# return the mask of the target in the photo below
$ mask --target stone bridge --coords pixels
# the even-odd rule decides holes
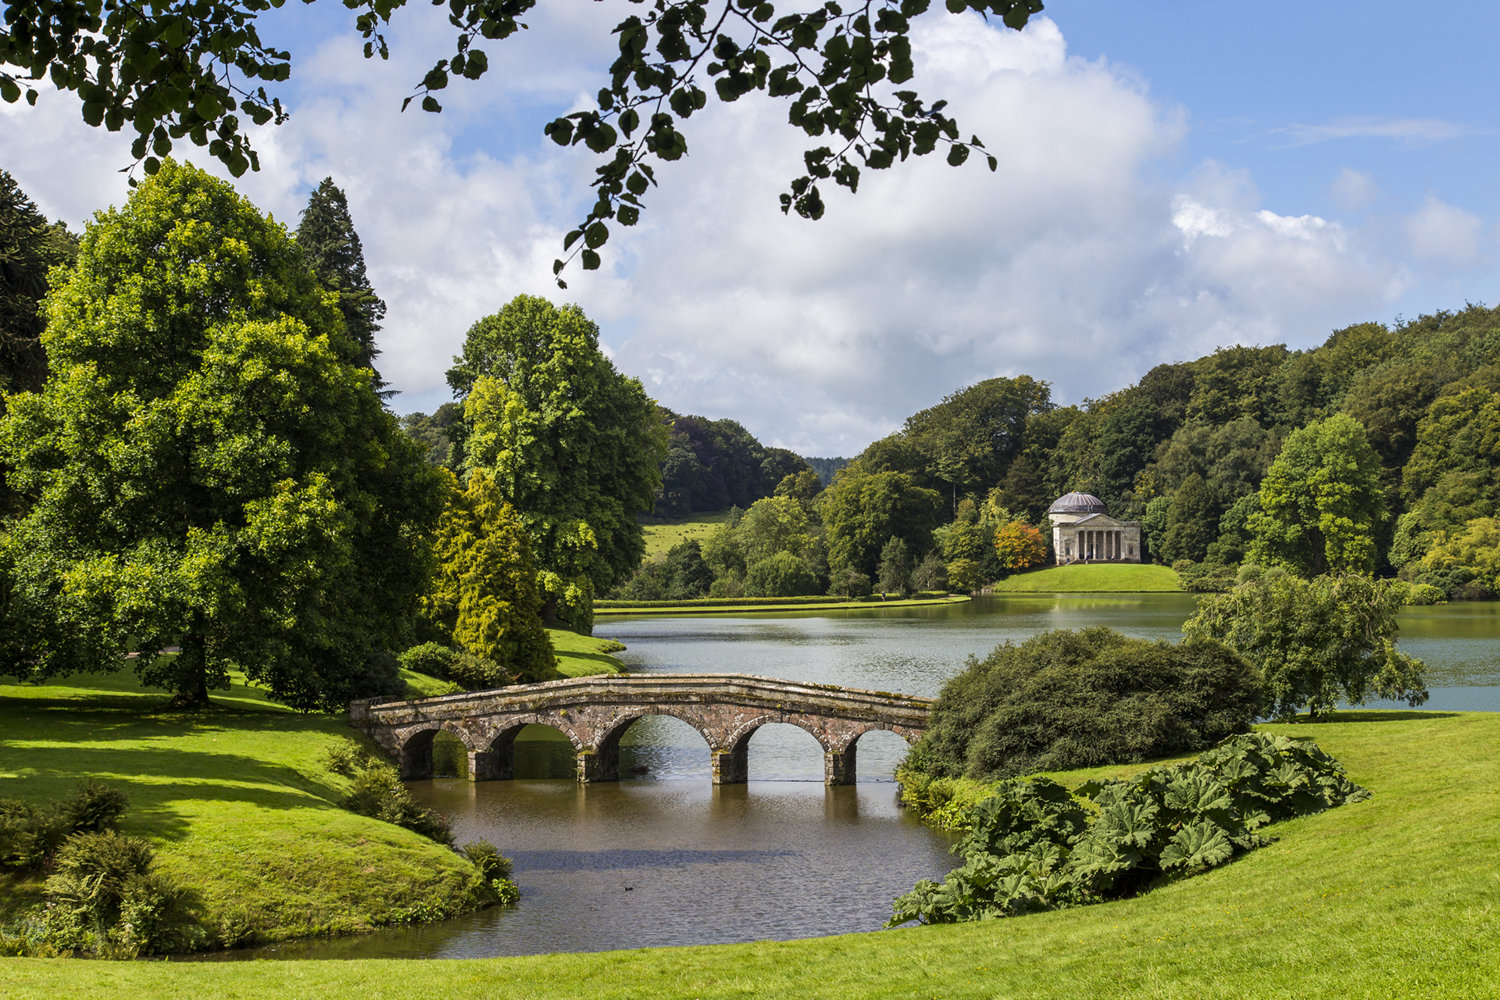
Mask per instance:
[[[439,730],[453,734],[467,747],[470,780],[511,779],[515,738],[524,726],[537,723],[562,731],[574,745],[579,782],[618,781],[620,739],[633,722],[647,716],[670,716],[692,725],[709,744],[714,784],[746,783],[749,739],[758,728],[771,723],[790,723],[812,734],[824,748],[826,784],[853,784],[856,778],[856,740],[870,730],[889,730],[912,742],[924,732],[933,699],[736,674],[647,674],[586,677],[406,701],[358,700],[351,705],[351,724],[367,732],[398,759],[403,779],[431,776],[433,738]]]

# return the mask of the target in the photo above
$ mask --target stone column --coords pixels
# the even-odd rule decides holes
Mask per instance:
[[[587,783],[619,781],[618,750],[612,755],[592,749],[577,750],[577,780],[581,783]]]
[[[713,785],[744,784],[748,782],[748,740],[739,747],[726,751],[715,751],[711,753]]]
[[[856,747],[852,743],[844,752],[825,751],[825,785],[852,785],[856,783]]]
[[[468,777],[470,781],[509,780],[513,779],[513,753],[491,748],[487,751],[469,751],[468,756]]]

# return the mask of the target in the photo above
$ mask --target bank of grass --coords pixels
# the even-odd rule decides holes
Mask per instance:
[[[1270,827],[1277,841],[1231,864],[1132,900],[976,924],[898,930],[792,942],[464,961],[305,961],[218,965],[0,960],[0,981],[10,998],[145,996],[197,1000],[204,996],[299,998],[641,998],[944,998],[1203,998],[1207,1000],[1408,997],[1491,998],[1500,975],[1500,784],[1500,713],[1352,712],[1324,725],[1266,726],[1270,731],[1313,737],[1374,794],[1370,800]]]
[[[728,520],[729,511],[694,514],[691,518],[658,523],[644,524],[645,558],[649,559],[665,554],[678,543],[689,540],[705,541],[717,528]]]
[[[1182,590],[1177,573],[1169,567],[1149,564],[1076,564],[1065,566],[1055,566],[1016,574],[994,584],[990,590],[996,594],[1033,593],[1109,593],[1132,592],[1178,592]]]
[[[625,672],[624,664],[610,653],[625,650],[625,645],[613,639],[581,635],[573,631],[561,629],[547,629],[557,658],[556,671],[560,677],[581,677]]]
[[[121,788],[130,802],[119,828],[152,841],[161,869],[199,895],[207,923],[220,941],[246,943],[352,931],[470,909],[477,878],[474,868],[450,850],[406,830],[343,810],[339,803],[348,781],[328,771],[325,762],[329,748],[355,735],[342,718],[299,714],[268,702],[260,692],[237,681],[228,692],[214,692],[210,708],[192,711],[170,710],[165,693],[141,691],[128,671],[44,685],[0,685],[0,795],[41,803],[64,796],[81,777],[94,777]],[[0,920],[36,899],[35,881],[0,884]],[[0,994],[10,996],[6,972],[0,972]]]

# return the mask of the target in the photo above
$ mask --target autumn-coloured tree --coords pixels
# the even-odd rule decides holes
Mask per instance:
[[[1015,572],[1042,563],[1047,557],[1047,544],[1041,532],[1035,527],[1023,521],[1013,520],[998,528],[995,535],[995,547],[1000,564],[1008,572]]]

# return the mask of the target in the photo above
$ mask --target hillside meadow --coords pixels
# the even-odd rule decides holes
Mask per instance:
[[[1327,723],[1266,727],[1316,741],[1343,762],[1351,777],[1374,792],[1370,800],[1272,827],[1276,842],[1220,869],[1123,902],[972,925],[913,928],[801,941],[465,961],[318,961],[231,963],[0,960],[0,982],[7,998],[80,997],[472,998],[847,997],[1017,998],[1075,996],[1137,998],[1493,997],[1500,974],[1500,855],[1500,714],[1353,711]],[[313,733],[331,734],[334,721],[289,715],[254,764],[237,758],[243,781],[279,787],[283,802],[259,804],[256,822],[192,827],[182,802],[198,794],[172,775],[178,767],[197,767],[234,728],[212,724],[184,737],[198,742],[196,757],[86,707],[49,704],[52,720],[98,730],[83,759],[112,780],[139,772],[149,761],[163,797],[137,820],[163,823],[162,853],[174,842],[223,837],[225,853],[259,837],[281,838],[286,849],[317,851],[329,832],[294,826],[293,803],[303,768],[286,769],[294,720]],[[0,769],[33,780],[40,747],[18,745],[9,724]],[[260,897],[279,887],[245,885],[242,890]],[[155,745],[152,758],[122,751]],[[61,782],[72,776],[54,768],[45,780]],[[209,798],[229,809],[231,797]]]
[[[1176,572],[1167,566],[1125,563],[1121,564],[1078,564],[1048,567],[1012,575],[991,585],[990,592],[997,594],[1024,593],[1104,593],[1127,592],[1177,592],[1182,589]]]

